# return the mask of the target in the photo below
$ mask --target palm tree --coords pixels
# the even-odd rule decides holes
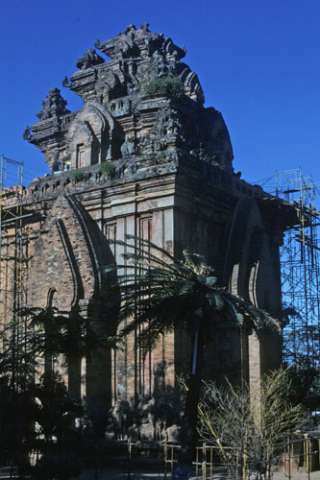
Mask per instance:
[[[197,417],[202,375],[203,356],[213,326],[225,320],[231,321],[240,328],[248,328],[260,331],[271,326],[279,329],[277,322],[268,316],[265,312],[224,289],[217,286],[217,280],[211,267],[206,265],[202,256],[184,250],[182,260],[174,257],[163,249],[147,241],[128,235],[125,241],[115,242],[125,247],[124,264],[108,267],[108,271],[116,269],[118,274],[117,283],[113,288],[114,294],[110,301],[109,313],[118,315],[119,325],[127,325],[120,331],[119,336],[121,340],[132,332],[139,332],[137,339],[144,352],[150,351],[162,336],[180,327],[186,328],[190,333],[193,344],[192,366],[187,384],[186,404],[182,423],[181,438],[181,448],[179,460],[172,479],[188,479],[197,438]],[[119,309],[119,291],[122,299]]]

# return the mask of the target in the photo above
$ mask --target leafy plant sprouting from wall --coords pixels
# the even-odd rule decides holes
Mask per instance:
[[[107,176],[108,178],[112,178],[115,176],[116,168],[114,163],[109,161],[104,161],[106,162],[101,163],[99,169],[100,167],[100,172],[101,172],[103,176]]]
[[[175,76],[166,76],[157,78],[146,84],[142,88],[143,92],[152,95],[159,95],[168,96],[174,98],[179,98],[183,95],[184,91],[184,87],[182,82],[179,77]]]
[[[78,181],[82,181],[84,178],[84,172],[80,169],[76,169],[72,171],[71,170],[70,176],[71,180],[78,182]]]

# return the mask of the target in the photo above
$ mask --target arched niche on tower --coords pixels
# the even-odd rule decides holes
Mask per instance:
[[[268,311],[275,319],[281,310],[280,282],[280,270],[277,245],[273,245],[276,240],[268,230],[256,199],[239,199],[229,223],[224,241],[225,247],[224,283],[232,293],[252,302],[256,306]],[[243,367],[244,377],[255,393],[260,394],[260,378],[269,369],[278,368],[281,362],[281,356],[282,340],[277,329],[266,329],[263,333],[246,332],[242,334],[241,345],[243,356]]]
[[[95,102],[87,102],[77,115],[70,126],[68,134],[68,138],[71,168],[80,168],[96,164],[112,158],[112,148],[114,128],[114,121],[108,110]]]
[[[223,283],[235,294],[276,315],[279,311],[281,300],[279,293],[279,263],[278,256],[274,254],[278,250],[272,247],[273,240],[266,227],[256,199],[239,199],[229,223],[224,240],[225,249],[224,259]]]
[[[89,123],[85,121],[79,121],[74,135],[73,140],[70,146],[71,156],[71,168],[80,168],[88,166],[95,164],[99,162],[99,155],[101,147],[97,138],[91,128]]]

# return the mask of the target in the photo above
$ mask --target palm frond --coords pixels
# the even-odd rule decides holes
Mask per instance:
[[[117,281],[110,289],[110,294],[108,298],[108,312],[112,315],[117,314],[119,325],[126,321],[126,326],[121,330],[119,338],[123,338],[133,332],[139,331],[138,340],[143,348],[152,348],[162,335],[182,325],[193,331],[200,324],[204,326],[226,319],[238,327],[247,326],[260,331],[267,328],[272,328],[279,331],[279,324],[265,312],[222,288],[218,287],[216,278],[213,274],[213,269],[205,263],[203,256],[189,251],[184,251],[182,260],[175,258],[165,250],[146,240],[140,239],[132,235],[127,235],[124,241],[112,242],[126,249],[122,256],[124,260],[123,264],[107,266],[107,271],[117,271]]]

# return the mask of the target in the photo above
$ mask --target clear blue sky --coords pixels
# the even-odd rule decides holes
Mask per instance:
[[[47,171],[43,157],[37,148],[22,140],[22,134],[26,126],[37,122],[36,115],[49,89],[59,87],[71,110],[81,108],[81,102],[79,98],[61,86],[64,75],[70,76],[76,71],[75,62],[99,38],[101,42],[115,36],[118,31],[124,31],[127,25],[149,22],[151,30],[169,36],[180,46],[185,45],[188,53],[185,60],[198,75],[206,96],[206,106],[213,106],[222,112],[229,129],[234,150],[234,167],[247,181],[257,181],[273,175],[275,171],[302,167],[306,176],[312,173],[315,181],[320,181],[320,4],[319,0],[138,0],[58,0],[51,2],[36,0],[13,0],[2,4],[0,16],[1,79],[0,100],[1,110],[0,153],[24,163],[26,167],[26,184],[35,176]]]

